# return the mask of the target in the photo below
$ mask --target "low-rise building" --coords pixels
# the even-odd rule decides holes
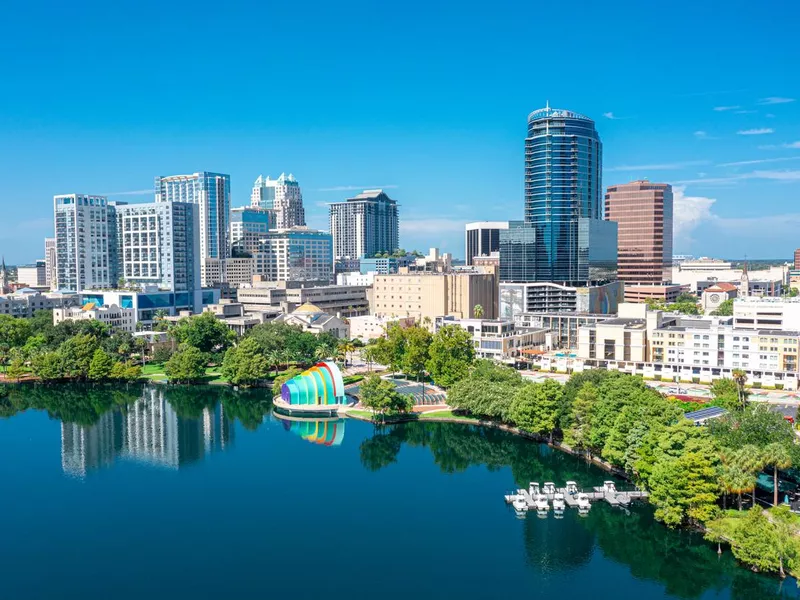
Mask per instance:
[[[306,303],[288,314],[282,314],[275,318],[275,322],[299,327],[304,331],[318,335],[322,333],[326,333],[330,334],[336,338],[344,340],[349,339],[349,326],[347,322],[333,315],[326,313],[316,306],[310,303]]]
[[[252,283],[253,277],[256,273],[256,262],[255,258],[238,258],[216,259],[207,258],[203,263],[202,268],[202,279],[205,285],[209,287],[216,287],[224,283],[233,288],[243,285],[248,285]]]
[[[456,319],[451,316],[446,316],[435,319],[434,324],[435,331],[446,325],[457,325],[472,335],[476,356],[501,362],[513,363],[526,359],[526,351],[539,350],[545,349],[547,330],[541,329],[518,327],[513,320],[503,319]]]
[[[341,286],[357,286],[372,287],[374,284],[375,273],[371,272],[365,274],[357,271],[356,272],[338,273],[336,276],[336,285]]]
[[[705,288],[701,295],[701,304],[704,312],[707,314],[718,309],[726,301],[737,297],[738,293],[738,287],[732,284],[724,282]]]
[[[399,317],[372,315],[362,315],[348,318],[351,338],[360,340],[365,343],[371,340],[379,338],[383,336],[387,328],[395,323],[404,328],[414,326],[415,320],[410,317]]]
[[[31,265],[17,266],[17,283],[26,285],[35,288],[39,287],[44,288],[48,287],[47,280],[47,269],[46,262],[43,258],[42,260],[37,260],[35,264]]]
[[[311,303],[330,314],[346,317],[368,314],[370,310],[369,288],[365,286],[352,286],[324,285],[303,287],[301,283],[281,281],[277,282],[258,281],[258,276],[251,286],[237,289],[237,300],[245,305],[246,312],[254,312],[270,308],[279,308],[288,314],[303,304]]]
[[[630,284],[626,282],[624,289],[624,301],[632,303],[644,303],[649,301],[653,301],[665,303],[674,303],[680,294],[689,291],[689,287],[675,284]]]
[[[735,299],[733,304],[734,320],[734,327],[743,329],[800,330],[800,298],[782,298],[749,297]]]
[[[476,272],[442,273],[416,272],[412,273],[402,270],[397,275],[376,275],[373,291],[374,301],[373,314],[387,316],[403,316],[414,317],[419,323],[428,318],[431,322],[438,316],[452,316],[459,319],[475,317],[475,307],[480,306],[484,317],[495,318],[497,314],[497,287],[495,275]]]
[[[64,321],[95,320],[108,325],[114,330],[134,333],[136,329],[135,311],[131,308],[122,308],[115,304],[107,306],[99,306],[94,303],[90,302],[80,307],[59,308],[53,309],[53,321],[54,325]]]
[[[537,329],[543,329],[547,330],[546,341],[546,350],[577,350],[579,339],[579,331],[581,327],[594,324],[615,318],[615,315],[610,315],[568,312],[541,312],[539,313],[519,313],[514,316],[514,321],[518,326]]]
[[[500,316],[504,318],[512,318],[521,313],[547,313],[560,312],[606,314],[614,314],[624,297],[624,287],[622,282],[614,281],[609,283],[578,287],[551,282],[500,283]]]
[[[195,314],[201,312],[204,305],[217,303],[221,297],[218,289],[205,289],[194,292],[170,292],[145,288],[145,291],[120,290],[104,291],[93,291],[80,294],[80,306],[92,303],[96,306],[107,306],[116,305],[124,309],[134,309],[134,327],[141,321],[143,329],[149,329],[159,314],[164,314],[172,316],[185,312],[189,314]]]
[[[284,313],[279,309],[273,308],[250,313],[246,312],[243,304],[226,299],[220,299],[217,303],[204,306],[203,311],[212,313],[228,327],[240,336],[244,335],[249,330],[256,326],[273,320]]]
[[[29,288],[22,288],[11,294],[0,295],[0,313],[17,317],[32,317],[37,311],[76,306],[80,306],[80,295],[72,293],[45,293]]]

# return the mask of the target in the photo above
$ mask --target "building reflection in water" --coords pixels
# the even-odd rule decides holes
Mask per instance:
[[[292,432],[309,442],[326,446],[337,446],[341,444],[343,440],[345,427],[344,420],[335,418],[331,419],[313,420],[296,418],[292,418],[275,413],[273,416],[281,422],[285,430]]]
[[[225,416],[222,403],[203,408],[199,417],[184,417],[179,415],[168,401],[163,387],[147,387],[139,400],[125,409],[115,408],[103,414],[96,423],[90,426],[61,422],[62,470],[71,476],[84,477],[90,471],[112,465],[117,458],[131,460],[156,466],[174,469],[202,460],[206,454],[224,450],[233,443],[234,431],[231,420]]]

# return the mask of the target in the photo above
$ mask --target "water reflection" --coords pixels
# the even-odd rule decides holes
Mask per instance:
[[[206,454],[223,450],[234,442],[234,431],[231,421],[226,415],[223,403],[216,402],[203,406],[183,417],[173,405],[170,390],[162,387],[144,387],[139,398],[130,405],[114,407],[99,416],[98,420],[92,425],[65,422],[61,423],[62,467],[66,474],[83,477],[93,470],[111,465],[118,458],[174,469],[202,460]]]
[[[658,582],[673,596],[690,599],[700,598],[707,593],[722,594],[729,589],[731,598],[799,598],[795,580],[780,581],[755,574],[737,565],[729,550],[719,557],[715,548],[694,532],[670,530],[654,520],[652,509],[646,505],[635,505],[627,512],[598,503],[586,518],[577,517],[576,511],[567,510],[563,519],[529,517],[519,522],[528,566],[541,575],[586,568],[596,552],[628,569],[634,578]],[[458,424],[412,422],[407,424],[378,428],[372,436],[360,443],[361,464],[368,470],[382,469],[396,462],[404,445],[428,448],[441,471],[447,474],[473,466],[483,466],[491,470],[509,467],[516,487],[527,486],[530,481],[576,481],[581,488],[596,485],[609,477],[607,473],[566,454],[497,430],[469,427]],[[504,490],[495,490],[501,503]],[[513,511],[509,510],[509,518],[514,519]]]
[[[341,444],[344,437],[345,423],[344,419],[337,419],[337,418],[314,420],[294,418],[274,413],[274,418],[281,422],[285,430],[293,433],[311,443],[327,446],[337,446]]]

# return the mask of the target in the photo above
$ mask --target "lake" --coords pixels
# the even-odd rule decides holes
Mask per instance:
[[[696,534],[672,531],[653,521],[651,508],[643,504],[625,511],[597,503],[586,518],[569,509],[563,519],[528,517],[520,521],[502,499],[505,492],[531,481],[599,485],[608,475],[570,456],[499,431],[454,424],[417,423],[381,428],[360,421],[290,422],[270,414],[265,391],[238,393],[223,387],[28,387],[17,388],[0,401],[0,507],[3,517],[0,539],[0,598],[342,598],[498,598],[516,596],[636,599],[799,597],[794,579],[781,582],[738,567],[727,549],[721,557]]]

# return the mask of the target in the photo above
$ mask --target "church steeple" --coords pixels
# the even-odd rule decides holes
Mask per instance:
[[[740,281],[738,292],[738,297],[745,297],[749,296],[749,290],[750,288],[749,283],[748,264],[746,260],[745,260]]]
[[[9,286],[9,277],[8,270],[6,266],[4,256],[0,265],[0,293],[3,293]]]

